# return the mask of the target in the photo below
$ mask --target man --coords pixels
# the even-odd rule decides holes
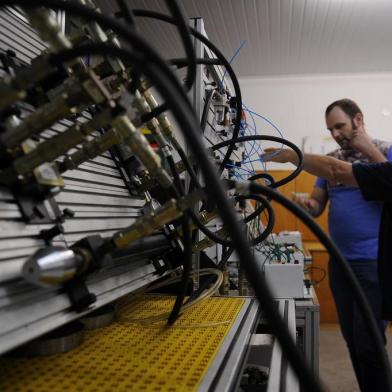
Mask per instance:
[[[365,130],[362,112],[356,103],[347,98],[331,103],[326,110],[326,123],[331,135],[340,147],[325,157],[305,153],[305,170],[320,176],[317,180],[311,197],[296,199],[299,204],[315,217],[322,213],[329,198],[330,201],[329,224],[330,235],[347,260],[362,287],[375,315],[381,332],[385,333],[385,324],[382,319],[381,308],[381,290],[378,281],[377,264],[378,234],[382,205],[379,201],[366,201],[358,188],[354,187],[356,183],[355,168],[357,164],[364,164],[384,162],[392,158],[391,144],[370,139]],[[383,387],[377,388],[377,382],[382,379],[378,372],[372,345],[367,333],[366,326],[355,303],[355,299],[345,282],[345,276],[339,265],[331,259],[329,266],[330,286],[334,296],[343,335],[346,341],[356,375],[362,391],[381,391]],[[269,160],[296,163],[297,158],[292,150],[276,150],[278,154]],[[354,164],[354,173],[351,165]]]

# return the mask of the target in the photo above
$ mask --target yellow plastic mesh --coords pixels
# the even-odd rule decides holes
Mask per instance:
[[[189,310],[177,321],[174,327],[166,327],[164,321],[143,325],[136,322],[126,323],[127,318],[144,319],[170,310],[173,304],[173,297],[144,296],[133,301],[120,312],[120,321],[99,330],[86,332],[83,344],[70,352],[46,357],[28,358],[0,358],[0,391],[38,391],[42,392],[69,391],[147,391],[161,392],[192,391],[197,389],[244,303],[244,299],[215,297],[207,299]]]

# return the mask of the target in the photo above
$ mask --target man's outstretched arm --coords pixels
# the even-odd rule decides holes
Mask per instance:
[[[324,178],[333,184],[341,183],[345,185],[358,186],[358,185],[353,173],[351,164],[329,156],[304,153],[304,170],[316,176]],[[282,163],[292,163],[296,165],[298,164],[298,158],[293,150],[284,149],[267,148],[263,157],[266,161],[270,161]]]
[[[334,184],[340,183],[346,185],[359,186],[353,172],[351,164],[328,156],[304,153],[304,170],[312,174],[323,178]],[[353,131],[350,141],[350,146],[356,151],[363,153],[371,162],[376,163],[386,162],[388,160],[374,144],[363,128],[358,128]],[[286,149],[281,150],[277,149],[266,149],[267,155],[266,160],[283,163],[289,162],[298,165],[298,158],[294,151]],[[270,156],[269,152],[274,152],[273,156]]]

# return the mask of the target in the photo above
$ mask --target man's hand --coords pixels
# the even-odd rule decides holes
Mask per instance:
[[[363,127],[358,127],[352,131],[350,139],[350,146],[355,150],[361,152],[365,152],[369,150],[369,148],[372,148],[373,144],[372,140],[366,132]]]
[[[314,199],[310,197],[309,198],[309,194],[293,193],[292,198],[293,201],[295,202],[312,215],[313,215],[318,212],[319,207],[319,203]]]
[[[358,127],[353,130],[350,139],[350,145],[353,149],[362,153],[368,157],[372,162],[385,162],[387,159],[375,145],[370,137],[366,132],[363,127]]]
[[[263,154],[259,156],[263,160],[267,162],[272,162],[285,163],[290,162],[296,164],[297,159],[296,155],[294,151],[289,149],[271,148],[266,148]]]

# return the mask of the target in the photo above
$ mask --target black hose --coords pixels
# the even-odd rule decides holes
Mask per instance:
[[[270,182],[270,185],[268,185],[272,188],[276,188],[275,184],[275,180],[272,175],[271,175],[267,173],[258,173],[248,178],[248,181],[255,181],[259,179],[264,179]]]
[[[216,90],[212,89],[207,92],[207,93],[203,109],[201,120],[201,124],[200,126],[203,133],[204,133],[206,126],[208,118],[209,111],[211,106],[212,98],[215,91]]]
[[[184,165],[190,176],[191,182],[193,184],[197,187],[195,188],[201,188],[201,185],[197,177],[197,175],[192,167],[191,163],[189,161],[188,157],[186,156],[185,152],[182,148],[178,148],[177,151]]]
[[[128,4],[126,0],[116,0],[116,1],[121,13],[121,15],[126,21],[130,27],[135,28],[135,20],[131,9]]]
[[[176,0],[165,0],[166,4],[173,16],[172,21],[176,25],[183,43],[187,58],[188,67],[184,85],[185,90],[189,91],[192,87],[196,78],[196,59],[190,32],[190,28],[184,15]],[[158,106],[149,112],[141,116],[142,122],[147,122],[168,110],[168,104],[164,103]]]
[[[217,47],[202,34],[194,28],[190,28],[191,33],[211,50],[222,63],[226,70],[232,82],[236,98],[236,112],[235,125],[232,138],[234,139],[238,137],[240,129],[242,116],[242,96],[240,86],[237,78],[230,64]],[[170,17],[154,11],[134,9],[133,12],[136,17],[144,17],[157,19],[169,23],[175,23]],[[220,173],[224,170],[225,166],[229,160],[231,155],[234,150],[234,145],[230,145],[220,166]]]
[[[187,73],[184,85],[187,92],[192,88],[196,78],[196,69],[197,67],[195,53],[191,37],[189,23],[178,4],[177,0],[164,0],[167,6],[172,14],[174,19],[177,20],[177,28],[183,43],[188,63]]]
[[[185,194],[182,183],[175,165],[174,160],[172,155],[170,155],[166,157],[167,161],[173,177],[173,181],[175,186],[175,193],[174,197],[179,198]]]
[[[136,27],[135,19],[131,9],[129,6],[128,2],[125,0],[116,0],[118,6],[120,10],[121,11],[117,14],[121,17],[124,18],[127,23],[129,28],[135,29]],[[130,75],[130,79],[131,81],[129,85],[128,90],[131,94],[135,94],[136,91],[138,87],[138,85],[140,81],[139,74],[133,70],[131,70]]]
[[[88,53],[110,55],[129,60],[150,79],[161,95],[173,109],[173,113],[199,164],[207,185],[206,189],[211,198],[215,200],[222,218],[228,227],[229,233],[236,242],[236,248],[245,269],[249,281],[252,285],[256,295],[288,359],[305,390],[314,392],[323,390],[307,365],[304,359],[297,349],[295,343],[289,333],[283,320],[275,306],[269,289],[258,275],[257,263],[249,248],[241,226],[237,221],[232,206],[227,202],[225,190],[220,182],[219,177],[208,157],[203,143],[200,139],[200,131],[197,126],[197,119],[192,109],[187,96],[174,76],[164,61],[157,61],[160,57],[146,42],[115,21],[78,4],[59,0],[36,0],[33,6],[45,6],[62,9],[79,16],[91,18],[102,25],[127,39],[132,38],[137,44],[138,48],[145,46],[142,53],[136,53],[117,48],[111,48],[111,50],[95,47],[95,51],[84,49],[84,54]],[[79,50],[72,49],[58,54],[57,61],[61,58],[69,60],[81,55]],[[0,7],[8,5],[31,5],[30,0],[3,0]]]
[[[173,325],[178,317],[185,298],[189,282],[192,265],[192,236],[190,226],[190,220],[188,212],[185,212],[181,218],[182,230],[182,241],[184,248],[184,253],[183,271],[181,281],[180,288],[177,294],[175,302],[167,321],[168,325]],[[172,156],[170,155],[167,159],[174,179],[174,183],[181,196],[184,196],[184,190]]]
[[[341,265],[347,280],[348,285],[357,300],[357,303],[374,342],[376,346],[376,350],[379,356],[380,362],[384,371],[385,381],[385,391],[392,391],[392,376],[388,357],[382,336],[372,311],[364,294],[362,289],[349,265],[339,250],[331,239],[323,231],[320,227],[310,215],[296,204],[281,194],[268,187],[254,183],[250,183],[249,188],[251,192],[262,194],[275,201],[276,201],[298,217],[316,236],[325,247],[333,259]]]
[[[168,325],[173,325],[177,319],[185,298],[187,291],[191,274],[192,264],[192,238],[190,226],[190,220],[187,213],[183,215],[182,222],[182,241],[184,248],[183,254],[184,256],[183,268],[181,282],[180,287],[177,293],[176,299],[171,312],[169,316],[167,321]]]
[[[204,59],[196,59],[192,42],[190,38],[190,31],[187,19],[186,18],[178,4],[175,0],[166,0],[167,6],[172,14],[174,19],[178,21],[173,23],[176,24],[184,46],[185,51],[187,58],[174,59],[169,62],[175,65],[180,65],[179,68],[187,66],[188,68],[185,84],[186,90],[190,89],[194,83],[196,76],[196,64],[207,64]],[[135,22],[133,13],[129,6],[125,0],[116,0],[121,12],[114,15],[124,17],[131,27],[135,28]],[[217,64],[216,63],[208,63],[210,64]]]
[[[208,116],[214,92],[214,90],[212,89],[208,91],[205,101],[202,114],[201,120],[201,124],[200,126],[203,133],[204,134],[207,122]],[[200,186],[199,182],[197,178],[197,174],[195,172],[195,174],[191,179],[189,186],[189,191],[192,191],[195,187],[195,186],[199,188]]]
[[[284,144],[294,150],[298,157],[299,161],[297,166],[295,170],[286,177],[274,183],[273,187],[276,188],[289,182],[299,175],[303,168],[304,160],[303,155],[300,149],[293,143],[283,138],[273,136],[263,135],[251,135],[249,136],[245,136],[225,141],[212,146],[213,151],[217,150],[231,144],[235,145],[235,144],[244,142],[249,141],[260,140],[271,141]]]

